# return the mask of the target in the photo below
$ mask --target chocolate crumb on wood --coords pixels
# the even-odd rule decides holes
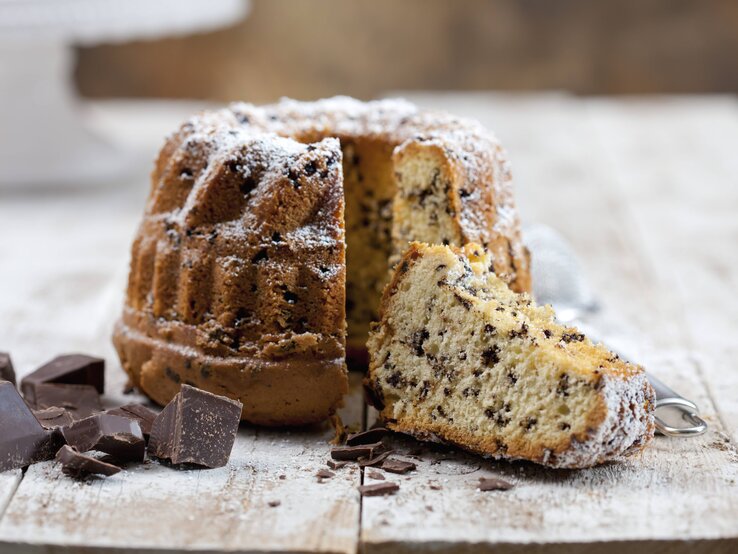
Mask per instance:
[[[478,487],[480,491],[504,491],[509,490],[515,486],[513,484],[508,482],[501,479],[491,477],[487,478],[483,477],[479,479]]]
[[[121,471],[121,468],[112,464],[103,461],[91,456],[80,453],[75,448],[65,445],[57,452],[56,458],[62,465],[62,472],[69,476],[76,478],[82,478],[92,474],[111,476]]]
[[[349,435],[346,441],[347,446],[352,446],[370,444],[380,442],[382,438],[389,433],[388,429],[381,427],[377,427],[365,431]]]
[[[416,464],[411,462],[401,460],[394,458],[388,458],[383,461],[379,467],[383,470],[392,473],[403,474],[407,473],[416,469]]]
[[[367,485],[363,485],[358,488],[359,491],[362,496],[381,496],[393,494],[399,490],[399,484],[395,482],[385,481],[385,482]]]
[[[281,505],[281,501],[279,500],[272,500],[268,502],[268,506],[271,507],[277,507]]]
[[[319,482],[323,482],[325,479],[329,479],[335,476],[335,475],[336,474],[329,470],[325,469],[321,469],[316,473],[316,477],[317,477]]]
[[[328,467],[335,470],[340,469],[348,465],[348,461],[339,461],[331,459],[330,458],[327,462]]]
[[[371,469],[369,470],[368,470],[366,474],[368,478],[379,480],[385,480],[385,476],[380,472],[376,470]]]

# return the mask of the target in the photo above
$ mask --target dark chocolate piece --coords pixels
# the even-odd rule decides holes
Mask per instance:
[[[153,423],[158,414],[142,404],[133,403],[107,410],[106,413],[113,415],[121,416],[138,422],[144,437],[147,441],[150,435]]]
[[[145,442],[138,422],[128,418],[106,413],[101,413],[79,420],[61,431],[67,443],[81,452],[93,450],[104,452],[121,461],[143,461],[145,453]]]
[[[33,410],[34,415],[42,426],[46,429],[56,429],[67,426],[72,424],[73,420],[70,414],[66,409],[58,407],[52,407],[39,410]]]
[[[99,394],[94,387],[86,385],[52,384],[41,383],[34,386],[35,402],[34,407],[38,410],[54,407],[62,408],[68,411],[73,420],[78,420],[102,411]]]
[[[399,490],[399,484],[395,482],[385,481],[385,482],[368,485],[359,486],[359,491],[362,496],[380,496],[393,494]]]
[[[20,468],[39,461],[51,459],[62,443],[58,434],[43,428],[12,383],[8,381],[0,381],[0,471]]]
[[[345,460],[354,461],[360,458],[371,458],[384,449],[383,443],[377,441],[377,443],[357,445],[355,446],[339,446],[331,449],[331,457],[335,460]]]
[[[152,427],[148,450],[150,455],[166,460],[174,464],[191,464],[211,468],[221,467],[227,464],[239,425],[242,407],[240,402],[204,391],[188,385],[182,385],[181,390],[156,418]]]
[[[62,472],[69,476],[76,478],[82,478],[92,474],[97,474],[107,476],[113,475],[121,471],[121,468],[112,464],[103,461],[92,456],[82,454],[72,447],[65,445],[56,453],[56,458],[62,465]]]
[[[21,389],[24,396],[32,405],[38,405],[35,389],[37,385],[47,383],[86,385],[93,386],[100,395],[104,392],[104,359],[78,354],[71,354],[59,356],[42,366],[21,380]]]
[[[364,467],[377,466],[381,462],[382,462],[389,456],[394,452],[391,449],[386,451],[382,452],[375,456],[370,458],[360,458],[358,461],[360,467]]]
[[[268,506],[271,507],[277,507],[281,505],[281,501],[279,500],[272,500],[268,502]]]
[[[381,427],[370,429],[365,431],[349,435],[346,441],[346,445],[352,446],[369,444],[379,442],[389,432],[388,429]]]
[[[344,467],[348,464],[348,461],[338,461],[331,459],[330,458],[327,462],[328,467],[335,470],[340,469]]]
[[[9,353],[0,352],[0,380],[4,380],[10,382],[16,387],[16,377],[13,365]]]
[[[369,478],[377,480],[385,480],[385,476],[383,474],[376,470],[370,469],[369,471],[368,469],[366,474]]]
[[[478,487],[480,491],[505,491],[510,489],[514,487],[512,483],[496,478],[491,477],[487,478],[483,477],[479,479],[479,483]]]
[[[392,473],[403,474],[407,473],[416,469],[416,464],[394,458],[388,458],[383,461],[379,467],[383,470]]]
[[[335,476],[335,475],[336,474],[329,470],[325,469],[321,469],[316,473],[316,477],[317,477],[319,482],[323,482],[323,480],[328,479],[329,479]]]

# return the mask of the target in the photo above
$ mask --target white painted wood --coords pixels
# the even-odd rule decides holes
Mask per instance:
[[[728,283],[735,277],[736,259],[725,261],[726,241],[717,241],[709,248],[700,247],[707,223],[724,212],[728,218],[738,207],[734,191],[726,197],[718,192],[735,183],[736,171],[726,168],[724,147],[707,156],[713,140],[726,140],[727,132],[696,137],[675,123],[681,113],[692,118],[692,129],[704,111],[728,120],[722,128],[734,129],[738,121],[731,102],[693,101],[653,119],[649,135],[641,136],[640,116],[650,107],[612,101],[607,122],[594,104],[555,95],[546,98],[424,96],[418,101],[479,118],[498,133],[512,155],[519,202],[524,217],[554,226],[574,244],[596,289],[609,308],[608,339],[625,349],[671,385],[699,403],[712,429],[699,439],[676,440],[660,438],[638,459],[579,472],[550,471],[523,464],[480,463],[480,469],[465,475],[439,476],[440,466],[423,461],[416,476],[401,480],[401,490],[395,497],[365,499],[362,511],[362,540],[366,552],[437,551],[536,551],[544,545],[568,551],[733,551],[738,547],[738,456],[724,424],[731,428],[732,415],[717,414],[711,395],[735,402],[736,372],[723,369],[726,373],[704,372],[702,360],[716,349],[732,351],[738,327],[728,323],[734,299],[719,303],[716,289],[693,296],[691,304],[684,305],[684,294],[674,294],[674,276],[690,265],[701,286],[714,285],[716,267]],[[675,142],[692,151],[691,174],[684,176],[681,187],[668,179],[654,180],[653,171],[684,172],[683,162],[667,169]],[[701,326],[715,333],[709,343],[688,339],[689,310],[704,297],[712,302],[700,308]],[[516,482],[516,488],[507,492],[483,493],[473,490],[480,475],[499,475]],[[713,179],[699,182],[702,192],[684,190],[694,183],[703,161],[724,168],[703,171]],[[720,217],[708,230],[729,236],[736,223]],[[694,203],[694,196],[722,199],[725,205]],[[618,168],[642,173],[637,182],[617,172]],[[674,212],[685,216],[670,222],[656,215]],[[654,132],[662,121],[668,129],[663,137]],[[672,253],[672,257],[654,254],[661,247]],[[428,483],[441,483],[442,491],[429,488]],[[625,113],[627,124],[614,129]]]
[[[393,497],[358,499],[359,473],[345,469],[320,485],[314,475],[328,457],[328,430],[281,432],[242,428],[228,468],[206,471],[178,471],[155,464],[131,468],[112,478],[81,485],[62,476],[53,462],[32,466],[21,480],[20,471],[0,473],[0,552],[71,551],[84,546],[91,552],[133,549],[140,551],[356,551],[377,552],[420,551],[536,551],[544,548],[565,551],[733,552],[738,546],[738,455],[735,450],[738,409],[737,333],[738,235],[738,157],[732,152],[738,136],[738,109],[733,98],[638,101],[585,101],[560,95],[513,96],[509,95],[418,96],[420,102],[477,118],[496,131],[512,156],[520,209],[526,220],[551,224],[573,244],[608,312],[599,323],[610,339],[666,381],[699,403],[712,428],[708,436],[682,441],[659,438],[639,459],[580,472],[550,472],[530,465],[487,462],[455,452],[434,451],[424,456],[415,475],[387,477],[401,482],[401,491]],[[5,195],[0,198],[0,350],[10,350],[21,375],[61,351],[79,350],[104,355],[109,363],[107,397],[118,404],[124,379],[108,339],[121,305],[130,242],[145,196],[150,153],[137,185],[105,188],[95,193],[76,191]],[[170,129],[192,109],[148,112],[139,124],[129,108],[102,107],[106,126],[119,131],[124,142],[144,141],[149,152],[158,148],[160,131]],[[500,475],[517,483],[511,492],[480,493],[474,489],[480,475]],[[355,385],[347,419],[359,422],[361,402]]]

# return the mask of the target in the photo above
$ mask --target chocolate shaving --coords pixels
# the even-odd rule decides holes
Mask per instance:
[[[381,427],[370,429],[365,431],[349,435],[346,441],[346,445],[353,446],[370,444],[380,442],[381,440],[389,431],[388,429]]]
[[[33,414],[44,428],[52,430],[67,426],[73,424],[73,419],[70,413],[66,409],[58,407],[50,407],[39,410],[33,410]]]
[[[330,458],[327,462],[328,467],[335,470],[340,469],[344,467],[348,464],[348,461],[338,461],[331,459]]]
[[[358,461],[360,467],[366,467],[375,466],[386,459],[390,455],[392,454],[393,450],[388,450],[381,453],[376,456],[369,458],[360,458]]]
[[[361,458],[371,458],[384,449],[383,443],[379,442],[376,443],[352,446],[338,446],[331,449],[331,457],[335,460],[342,460],[355,461]]]
[[[479,483],[478,487],[480,491],[505,491],[510,489],[514,487],[512,483],[496,478],[491,477],[487,478],[483,477],[479,479]]]
[[[65,445],[57,452],[56,458],[62,465],[62,472],[69,476],[76,478],[82,478],[92,474],[97,474],[107,476],[113,475],[121,471],[120,467],[110,464],[91,456],[80,453],[75,448]]]
[[[386,458],[380,466],[381,469],[388,472],[400,474],[404,474],[416,469],[416,464],[414,463],[401,460],[394,458]]]
[[[385,481],[385,482],[361,486],[357,488],[362,496],[381,496],[393,494],[399,490],[399,484],[395,482]]]

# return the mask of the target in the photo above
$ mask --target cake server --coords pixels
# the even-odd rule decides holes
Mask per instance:
[[[599,339],[598,332],[585,320],[603,311],[584,276],[581,267],[573,250],[563,237],[551,228],[544,225],[529,225],[524,228],[524,241],[531,252],[534,295],[538,304],[551,304],[554,308],[557,318],[562,324],[576,326],[594,342],[607,343]],[[687,437],[700,435],[707,430],[707,424],[699,415],[699,410],[696,404],[680,395],[648,371],[647,378],[655,390],[656,398],[656,413],[655,420],[657,431],[664,435],[674,437]],[[607,347],[623,359],[628,359],[622,353]]]

